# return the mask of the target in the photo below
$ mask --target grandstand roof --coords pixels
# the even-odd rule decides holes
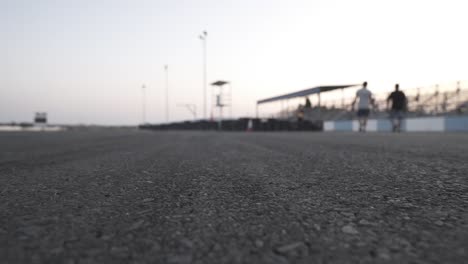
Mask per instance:
[[[303,90],[291,93],[264,99],[257,101],[257,104],[261,104],[276,101],[294,98],[307,96],[313,94],[317,94],[323,92],[331,91],[336,89],[349,88],[347,87],[357,86],[357,84],[351,84],[347,85],[342,85],[324,86],[320,86]]]

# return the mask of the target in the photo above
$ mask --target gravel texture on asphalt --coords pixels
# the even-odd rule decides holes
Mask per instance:
[[[23,133],[0,133],[0,263],[316,263],[468,263],[468,134],[411,133],[405,134],[367,133],[228,133],[206,132],[160,132],[119,130],[89,132]]]

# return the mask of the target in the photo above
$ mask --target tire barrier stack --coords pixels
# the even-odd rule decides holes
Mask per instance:
[[[201,120],[195,121],[189,121],[154,125],[150,124],[140,125],[138,129],[153,130],[190,130],[213,131],[217,130],[226,131],[322,131],[323,127],[323,121],[317,121],[313,122],[309,121],[295,121],[281,120],[272,118],[268,119],[248,118],[239,118],[241,119],[224,120],[220,123],[216,121]],[[249,129],[249,120],[251,120],[251,126]]]

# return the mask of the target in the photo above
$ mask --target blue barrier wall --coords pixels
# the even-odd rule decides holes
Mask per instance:
[[[451,116],[445,117],[430,117],[412,118],[404,119],[402,125],[402,131],[414,132],[419,131],[431,131],[436,132],[451,131],[455,132],[460,131],[464,131],[468,132],[468,116]],[[324,121],[324,131],[356,131],[356,128],[353,129],[353,120],[348,120],[344,121]],[[392,130],[392,125],[390,119],[372,119],[368,121],[367,131],[372,132],[388,132]]]
[[[460,117],[446,117],[445,120],[445,131],[468,131],[468,116],[464,116]]]
[[[337,131],[352,131],[353,129],[352,122],[351,120],[347,121],[349,120],[345,121],[335,121],[334,124],[334,130]]]

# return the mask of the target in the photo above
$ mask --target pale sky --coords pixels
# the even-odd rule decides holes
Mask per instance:
[[[321,85],[369,82],[369,88],[377,93],[391,90],[394,83],[398,81],[403,89],[467,79],[468,51],[468,38],[466,34],[468,2],[464,0],[264,0],[164,0],[0,0],[0,122],[19,121],[31,121],[35,111],[48,111],[50,123],[85,124],[141,124],[142,83],[147,86],[147,122],[158,123],[165,121],[165,80],[164,65],[169,64],[169,91],[170,121],[191,119],[191,114],[184,108],[176,106],[181,103],[196,103],[201,118],[203,97],[202,45],[197,36],[204,30],[208,31],[208,82],[220,79],[232,81],[233,91],[233,116],[255,115],[255,100]]]

